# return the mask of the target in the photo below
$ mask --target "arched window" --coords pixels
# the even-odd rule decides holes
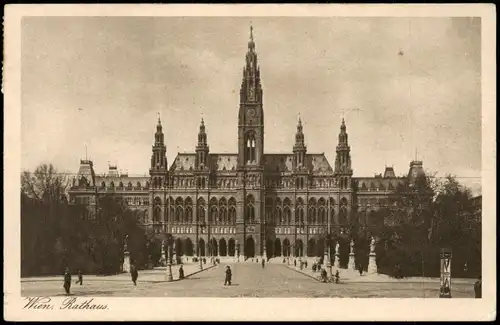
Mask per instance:
[[[316,224],[316,209],[315,207],[311,207],[309,208],[308,219],[308,224]]]
[[[176,206],[175,221],[175,223],[179,223],[183,222],[183,208],[180,206]]]
[[[193,216],[192,211],[192,207],[190,206],[189,205],[186,209],[186,222],[190,224],[191,224],[193,220],[192,219]]]
[[[285,206],[284,211],[284,220],[286,224],[290,225],[292,223],[291,220],[291,211],[289,206]]]
[[[283,216],[282,212],[281,207],[277,206],[275,210],[275,218],[276,224],[282,225],[280,224],[282,224],[284,220],[283,221]]]
[[[198,219],[200,223],[201,224],[205,224],[205,207],[203,206],[199,206],[198,209]]]
[[[229,209],[228,223],[232,225],[234,225],[236,222],[236,210],[234,206],[230,206]]]
[[[209,223],[213,223],[217,221],[218,212],[217,210],[217,206],[212,205],[211,208],[211,212],[209,218]]]
[[[250,223],[254,223],[255,221],[255,210],[254,206],[255,202],[254,198],[252,195],[248,195],[247,198],[247,204],[245,210],[245,218],[246,222]]]
[[[227,224],[227,211],[225,206],[221,206],[219,212],[219,216],[218,223]]]
[[[325,213],[326,215],[324,207],[321,206],[318,210],[318,223],[321,224],[326,224],[325,220],[326,221],[327,220],[325,215]]]
[[[248,162],[252,162],[256,161],[256,148],[255,133],[251,132],[247,134],[245,144],[245,161]]]

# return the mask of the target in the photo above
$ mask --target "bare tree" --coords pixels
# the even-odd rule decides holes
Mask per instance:
[[[60,200],[66,196],[66,191],[69,185],[69,181],[65,175],[58,172],[52,164],[42,164],[37,167],[34,172],[27,171],[23,171],[21,175],[21,189],[22,193],[30,198],[49,203],[55,202]]]

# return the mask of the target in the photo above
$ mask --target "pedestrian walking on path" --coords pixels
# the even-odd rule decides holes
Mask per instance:
[[[359,265],[358,268],[360,276],[362,276],[363,272],[363,269],[361,265]]]
[[[338,284],[339,282],[340,277],[339,272],[339,270],[336,270],[335,277],[335,283]]]
[[[477,281],[475,282],[474,287],[475,294],[475,298],[482,298],[482,281],[481,276],[479,276]]]
[[[260,264],[262,264],[262,268],[265,268],[265,261],[266,260],[262,259],[262,263]]]
[[[134,285],[135,287],[137,284],[138,274],[137,267],[136,269],[135,265],[131,265],[130,271],[131,275],[131,278]]]
[[[76,283],[78,284],[78,282],[81,286],[83,283],[83,277],[81,272],[79,269],[78,274],[78,279]]]
[[[226,266],[225,276],[225,280],[224,285],[231,285],[232,274],[230,266],[228,266],[230,265]]]
[[[71,279],[71,275],[68,267],[66,267],[64,277],[64,286],[63,284],[66,294],[66,295],[70,295]]]

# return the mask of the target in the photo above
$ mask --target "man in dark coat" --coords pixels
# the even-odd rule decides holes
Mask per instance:
[[[322,282],[325,282],[323,283],[327,282],[327,273],[325,269],[321,269],[321,276]]]
[[[265,268],[265,261],[263,258],[261,264],[262,264],[262,268]]]
[[[68,267],[66,267],[64,277],[64,287],[66,294],[66,295],[70,295],[71,279],[71,275]]]
[[[361,277],[363,273],[363,268],[361,264],[359,265],[358,266],[358,270]]]
[[[294,258],[294,266],[296,267],[297,266],[297,262]]]
[[[135,287],[136,285],[136,284],[138,277],[138,272],[136,267],[134,266],[136,265],[131,265],[130,271],[131,275],[131,278],[134,284]]]
[[[228,266],[226,267],[225,276],[225,280],[224,285],[231,285],[232,272],[231,271],[230,266]]]
[[[184,279],[184,274],[183,265],[180,265],[179,272],[179,279]]]
[[[340,277],[338,269],[335,274],[335,283],[337,283],[338,285]]]
[[[475,294],[475,298],[482,298],[482,281],[481,276],[479,276],[477,281],[475,282],[474,287]]]

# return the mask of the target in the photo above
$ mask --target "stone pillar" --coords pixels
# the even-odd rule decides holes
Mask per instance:
[[[376,243],[374,238],[372,236],[370,247],[369,260],[368,264],[368,268],[367,272],[370,274],[374,274],[378,273],[377,265],[376,262],[375,243]]]
[[[350,251],[349,256],[348,269],[356,270],[355,260],[354,247],[354,242],[355,241],[351,240],[350,245]]]
[[[166,264],[166,260],[165,245],[165,241],[162,241],[161,246],[161,257],[160,262],[161,266],[165,266]]]
[[[124,256],[123,267],[123,272],[130,273],[130,253],[128,251],[124,251]]]
[[[124,258],[122,267],[122,271],[128,273],[130,273],[130,254],[128,250],[128,235],[125,235],[124,240],[124,248],[123,246]]]
[[[171,259],[173,262],[173,264],[177,264],[176,246],[175,243],[173,245]]]

